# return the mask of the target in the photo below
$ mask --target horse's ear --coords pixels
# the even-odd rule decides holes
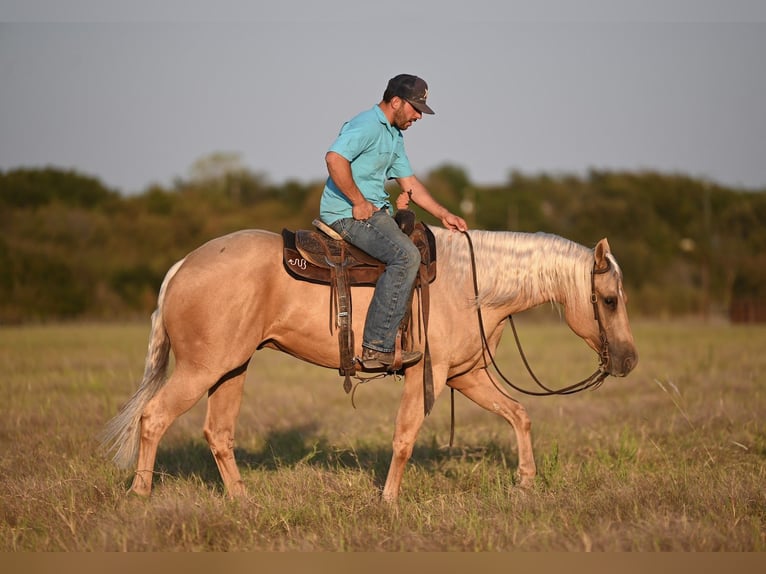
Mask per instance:
[[[594,251],[595,265],[595,269],[600,270],[605,270],[609,267],[609,263],[606,256],[610,251],[610,247],[606,238],[602,238],[597,244]]]

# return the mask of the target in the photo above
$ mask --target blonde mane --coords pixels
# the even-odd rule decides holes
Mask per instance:
[[[474,249],[479,289],[478,304],[484,307],[497,307],[517,303],[556,301],[562,303],[568,300],[590,296],[590,274],[593,263],[593,250],[559,236],[545,233],[499,232],[473,230],[469,232]],[[467,238],[436,227],[434,232],[437,242],[437,259],[440,265],[448,264],[457,282],[472,284],[470,253]]]

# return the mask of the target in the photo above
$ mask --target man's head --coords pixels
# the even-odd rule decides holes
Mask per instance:
[[[422,114],[434,114],[434,111],[425,103],[428,95],[428,85],[424,80],[416,76],[407,74],[400,74],[389,80],[388,84],[383,96],[383,101],[390,102],[394,97],[398,97],[410,103],[416,110]]]

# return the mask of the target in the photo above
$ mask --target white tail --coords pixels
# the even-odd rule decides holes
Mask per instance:
[[[140,435],[140,419],[146,405],[166,383],[170,351],[170,343],[163,322],[163,306],[167,285],[186,259],[182,259],[173,265],[166,274],[159,292],[157,307],[152,316],[151,330],[142,382],[134,394],[113,419],[107,423],[101,436],[101,448],[107,454],[113,453],[113,460],[118,467],[127,468],[135,464],[137,458]]]

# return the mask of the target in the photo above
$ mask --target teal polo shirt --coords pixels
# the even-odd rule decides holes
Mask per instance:
[[[405,151],[402,131],[390,124],[379,106],[375,104],[373,108],[362,112],[343,125],[337,138],[328,150],[339,154],[350,162],[353,179],[363,195],[378,208],[386,208],[391,212],[391,204],[389,196],[385,189],[385,182],[390,179],[412,176],[413,172]],[[352,217],[352,203],[337,187],[329,176],[320,201],[320,218],[326,223],[330,224],[342,218]]]

